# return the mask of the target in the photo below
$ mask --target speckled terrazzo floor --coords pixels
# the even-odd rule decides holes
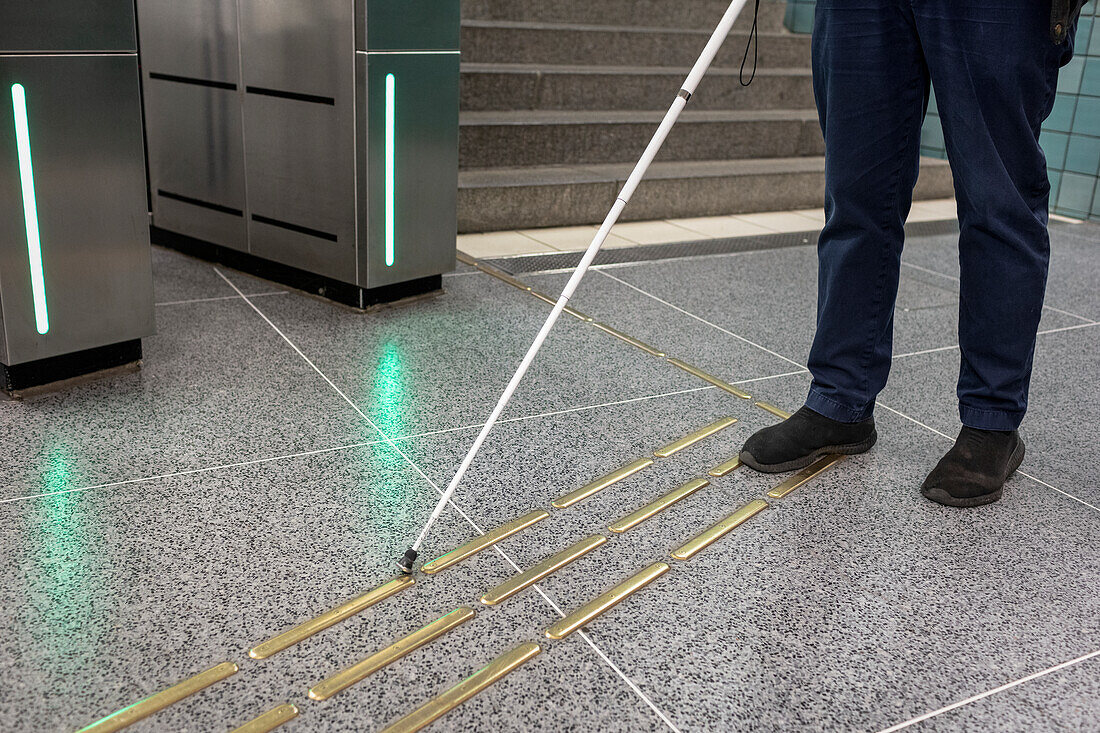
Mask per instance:
[[[424,557],[436,556],[726,414],[740,422],[484,552],[266,661],[249,659],[248,647],[386,581],[438,496],[466,449],[550,306],[468,266],[445,278],[445,296],[401,308],[363,315],[245,275],[155,249],[158,335],[146,341],[143,371],[21,403],[0,402],[0,730],[70,731],[225,660],[239,663],[239,673],[131,727],[136,731],[226,731],[285,701],[302,711],[280,731],[377,731],[522,641],[540,640],[546,625],[655,560],[669,560],[673,570],[571,638],[543,642],[543,653],[434,724],[431,730],[790,731],[1040,731],[1100,729],[1100,432],[1095,387],[1100,380],[1100,226],[1054,224],[1052,267],[1025,435],[1030,454],[999,504],[959,513],[922,500],[916,487],[955,435],[957,264],[952,236],[915,238],[907,246],[896,326],[896,365],[877,412],[881,442],[872,452],[839,464],[684,564],[669,559],[669,550],[784,479],[737,470],[498,607],[482,607],[476,598],[521,567],[528,567],[735,454],[743,438],[777,418],[579,321],[564,318],[458,494],[425,547]],[[816,284],[813,249],[792,248],[606,267],[589,275],[573,303],[577,308],[791,411],[804,397]],[[307,699],[307,687],[456,607],[477,607],[476,619],[324,703]],[[541,272],[523,278],[546,293],[561,288],[565,275]],[[312,368],[255,309],[259,310],[317,366]]]

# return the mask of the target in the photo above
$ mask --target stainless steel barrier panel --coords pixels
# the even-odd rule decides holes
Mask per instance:
[[[104,361],[79,353],[125,345],[126,362],[140,355],[140,338],[153,334],[154,324],[139,80],[134,31],[134,7],[131,0],[34,0],[9,0],[0,5],[0,177],[0,359],[7,379],[14,365],[27,365],[14,387],[31,386],[25,380],[50,381],[118,363],[118,352]],[[81,365],[66,371],[62,358]],[[12,389],[11,379],[0,387]]]
[[[155,232],[172,232],[171,243],[360,306],[439,288],[442,273],[454,268],[457,193],[459,8],[457,0],[138,0]]]

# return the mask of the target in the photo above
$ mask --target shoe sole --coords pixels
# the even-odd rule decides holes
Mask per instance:
[[[960,508],[969,508],[991,504],[1001,499],[1003,494],[1003,481],[1002,486],[989,493],[974,497],[955,497],[940,487],[929,488],[922,486],[921,492],[923,496],[942,505]],[[1013,475],[1022,463],[1025,453],[1024,443],[1021,439],[1010,460],[1010,469],[1005,480]]]
[[[806,456],[783,463],[773,464],[764,464],[759,462],[748,451],[742,451],[739,456],[742,463],[757,471],[764,473],[778,473],[802,469],[828,455],[854,455],[866,452],[872,448],[877,442],[877,429],[866,440],[857,443],[827,446],[821,448]]]

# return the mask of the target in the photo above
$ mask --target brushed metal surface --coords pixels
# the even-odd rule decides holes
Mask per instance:
[[[356,49],[361,50],[455,50],[459,49],[460,7],[459,0],[356,0]]]
[[[137,48],[133,0],[3,0],[0,4],[0,53],[42,52],[135,52]]]
[[[239,74],[237,5],[236,0],[136,0],[140,19],[140,43],[143,69],[148,72],[208,80],[237,83]]]
[[[355,189],[350,117],[341,114],[351,108],[262,95],[246,93],[244,111],[246,177],[251,217],[262,217],[264,221],[249,220],[249,246],[253,254],[347,282],[355,282]]]
[[[75,56],[8,56],[0,64],[0,291],[6,347],[3,362],[10,365],[149,336],[154,332],[152,288],[137,55]],[[19,82],[25,91],[50,331],[43,335],[37,333],[29,272],[29,259],[15,135],[11,87]]]
[[[153,223],[161,228],[243,251],[247,249],[244,156],[240,99],[237,91],[155,79],[145,79],[146,132],[149,149],[150,187],[153,193]],[[207,204],[203,206],[157,195],[159,190]],[[236,210],[236,215],[213,207]]]
[[[360,284],[373,288],[454,270],[457,231],[458,111],[458,55],[375,54],[357,53],[360,98],[356,137],[360,141],[358,183],[360,255],[359,260]],[[395,188],[394,265],[385,265],[385,77],[392,72],[395,78]]]
[[[243,83],[247,86],[335,98],[338,104],[352,102],[354,45],[353,3],[349,0],[239,0],[241,57]],[[350,118],[352,111],[350,105],[347,112]]]

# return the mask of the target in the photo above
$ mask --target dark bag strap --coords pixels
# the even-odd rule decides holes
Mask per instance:
[[[1086,0],[1052,0],[1050,23],[1050,37],[1054,44],[1059,45],[1065,41],[1070,24],[1080,12]]]

